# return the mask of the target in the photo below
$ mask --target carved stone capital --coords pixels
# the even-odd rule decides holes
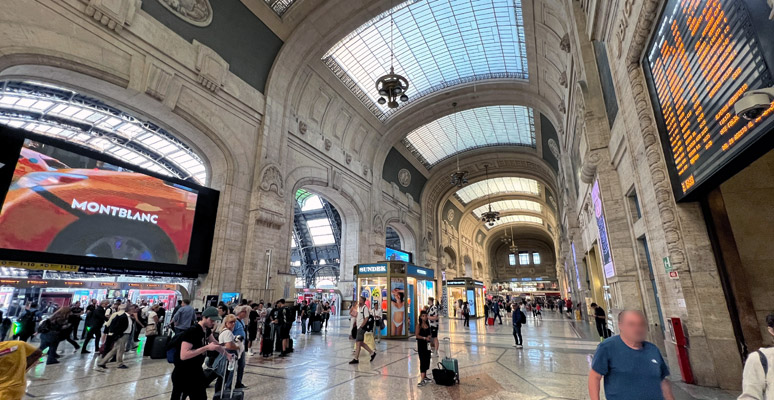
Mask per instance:
[[[276,165],[267,165],[261,173],[261,178],[260,189],[266,192],[273,191],[279,196],[282,197],[284,196],[284,184],[281,173],[279,169]]]
[[[198,73],[198,81],[207,89],[214,93],[220,90],[225,83],[226,78],[229,71],[229,64],[213,50],[200,42],[194,39],[193,43],[197,50],[196,64],[195,67]]]
[[[80,0],[87,5],[84,11],[85,14],[109,29],[114,31],[119,32],[126,26],[131,24],[135,15],[141,6],[142,0]]]
[[[379,234],[384,232],[383,221],[381,216],[377,214],[377,215],[374,216],[373,221],[373,232]]]
[[[590,154],[584,162],[581,171],[581,181],[587,184],[591,184],[593,181],[596,175],[597,168],[601,160],[601,156],[595,152]]]
[[[279,213],[261,208],[257,210],[256,223],[257,225],[273,229],[280,229],[286,222],[286,217]]]

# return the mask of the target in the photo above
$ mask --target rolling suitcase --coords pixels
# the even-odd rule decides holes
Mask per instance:
[[[455,358],[451,358],[452,352],[451,354],[450,338],[446,337],[442,341],[443,350],[445,354],[441,362],[444,368],[447,370],[453,371],[455,374],[455,379],[458,384],[459,382],[459,373],[458,360]]]
[[[167,345],[171,337],[164,335],[158,335],[153,338],[152,347],[150,353],[150,359],[162,359],[166,358],[166,351]]]
[[[311,328],[311,332],[314,333],[320,333],[322,328],[322,321],[315,319],[312,323]]]
[[[273,349],[272,341],[273,343],[272,338],[268,337],[263,337],[261,343],[260,348],[260,352],[262,356],[270,356],[272,353],[272,347]]]
[[[220,393],[220,400],[244,400],[244,392],[240,389],[235,390],[236,377],[234,376],[237,371],[237,362],[236,358],[229,362],[226,368],[225,374],[221,388]],[[226,385],[230,380],[230,388],[226,389]]]

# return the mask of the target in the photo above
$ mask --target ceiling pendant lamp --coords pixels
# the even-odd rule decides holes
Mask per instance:
[[[382,105],[386,104],[390,108],[397,108],[399,104],[398,99],[402,102],[406,102],[410,99],[406,93],[409,87],[409,82],[405,77],[394,73],[394,54],[393,31],[394,25],[393,12],[393,8],[391,3],[390,14],[390,42],[391,64],[389,73],[378,78],[376,82],[376,89],[380,96],[376,103]]]
[[[512,254],[516,255],[518,248],[515,244],[512,227],[511,225],[511,243],[509,247],[509,252]]]
[[[488,165],[485,165],[487,189],[487,198],[489,202],[488,207],[488,211],[482,213],[481,221],[486,223],[492,228],[500,218],[500,213],[497,211],[493,211],[491,205],[491,192],[489,187],[488,170]]]
[[[457,102],[452,103],[453,108],[454,122],[454,126],[456,142],[455,148],[456,158],[456,163],[457,167],[455,172],[451,174],[451,184],[460,188],[467,184],[468,181],[467,176],[467,171],[461,171],[459,161],[459,134],[457,124],[457,114],[456,110]]]

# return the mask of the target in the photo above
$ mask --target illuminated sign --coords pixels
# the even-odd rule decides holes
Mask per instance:
[[[602,203],[600,195],[599,182],[595,181],[591,194],[593,206],[599,233],[602,263],[604,272],[606,278],[610,278],[615,275],[615,269],[613,261],[607,233],[605,220],[602,207]]]
[[[0,279],[0,284],[9,284],[13,285],[21,283],[20,282],[20,280],[8,279]]]
[[[64,285],[69,286],[83,286],[84,284],[84,282],[80,281],[63,281]]]
[[[115,284],[111,282],[103,282],[99,284],[101,285],[99,286],[110,287],[115,286]]]
[[[360,274],[387,274],[387,264],[367,264],[365,265],[359,265],[357,273]]]
[[[129,283],[128,286],[131,287],[142,287],[142,285],[138,283]]]
[[[27,280],[27,284],[30,285],[47,285],[48,283],[48,281],[42,280]]]
[[[760,43],[759,38],[771,37],[771,26],[756,24],[756,19],[751,16],[766,9],[765,5],[758,5],[750,1],[728,0],[705,0],[687,1],[668,0],[643,62],[659,127],[675,195],[679,199],[684,198],[772,128],[774,103],[762,106],[762,115],[749,121],[735,114],[734,104],[745,92],[770,86],[773,82],[767,63],[772,57]]]
[[[79,268],[80,267],[72,265],[54,264],[43,263],[29,262],[7,261],[2,260],[4,261],[0,261],[0,265],[8,267],[19,268],[33,270],[67,271],[72,272],[78,272]]]
[[[479,281],[473,281],[473,284],[478,286],[482,286],[484,285],[483,282]]]
[[[417,275],[429,278],[434,278],[434,270],[420,267],[412,265],[408,265],[407,268],[408,274],[413,275]]]
[[[466,281],[464,280],[449,280],[445,283],[449,286],[462,286],[466,285]]]

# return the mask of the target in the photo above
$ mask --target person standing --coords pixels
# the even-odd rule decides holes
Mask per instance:
[[[605,311],[603,308],[595,303],[592,303],[591,306],[594,311],[594,314],[596,326],[600,338],[605,339],[611,337],[610,332],[607,327],[607,319]]]
[[[599,400],[601,381],[604,376],[604,390],[607,400],[675,400],[668,380],[669,370],[658,348],[645,340],[647,333],[647,324],[645,316],[640,311],[626,310],[617,315],[620,334],[600,343],[593,358],[588,380],[589,393],[591,400]]]
[[[428,378],[426,373],[430,366],[431,352],[428,348],[428,344],[433,341],[431,334],[432,329],[429,323],[429,313],[423,309],[419,314],[418,328],[416,332],[417,349],[420,361],[420,367],[421,379],[417,386],[421,387],[432,381],[432,380]],[[432,300],[430,300],[431,306],[432,308]]]
[[[160,325],[161,327],[159,316],[158,317],[159,303],[152,305],[147,313],[145,319],[147,323],[145,330],[146,340],[143,351],[143,355],[151,356],[156,337],[161,334]]]
[[[356,321],[356,325],[357,329],[355,338],[356,342],[355,356],[349,364],[359,364],[359,357],[361,348],[365,348],[367,352],[371,353],[370,361],[373,361],[377,353],[364,343],[366,331],[366,326],[371,316],[370,309],[365,304],[367,298],[360,296],[359,298]]]
[[[5,341],[9,331],[12,325],[12,321],[8,317],[3,315],[2,311],[0,311],[0,342]]]
[[[13,340],[0,342],[0,379],[0,399],[7,400],[21,400],[25,397],[26,384],[25,373],[30,369],[39,361],[42,356],[42,351],[23,341],[17,341]]]
[[[567,298],[565,302],[566,311],[570,316],[572,319],[572,311],[573,303],[571,299],[569,298]]]
[[[462,308],[462,315],[464,319],[464,325],[465,327],[469,327],[470,315],[470,311],[469,304],[468,302],[464,302]]]
[[[565,305],[565,301],[564,300],[560,298],[558,301],[557,306],[558,306],[557,308],[560,315],[564,314],[563,313],[563,310]]]
[[[111,347],[98,361],[98,368],[107,369],[106,365],[115,355],[119,370],[129,368],[123,362],[123,356],[131,337],[133,325],[132,320],[126,312],[128,306],[125,303],[119,306],[118,310],[111,318],[108,328],[108,338],[105,344],[105,348]]]
[[[769,371],[774,365],[774,348],[770,347],[768,348],[762,348],[749,354],[744,366],[742,388],[742,393],[737,400],[774,400],[774,372]],[[774,313],[770,313],[766,318],[767,328],[769,334],[774,336]]]
[[[249,356],[253,356],[254,354],[252,347],[254,342],[257,338],[258,334],[258,326],[260,317],[258,311],[258,304],[252,303],[250,306],[249,318],[248,331],[248,336],[249,336],[247,344],[248,354]]]
[[[323,315],[322,315],[324,319],[324,330],[328,331],[327,330],[328,325],[328,321],[330,317],[330,306],[328,302],[326,301],[323,305]]]
[[[195,310],[191,307],[191,303],[190,299],[185,299],[182,301],[183,305],[177,311],[173,313],[171,324],[176,334],[181,334],[187,330],[195,324]]]
[[[222,329],[217,338],[219,343],[224,346],[224,349],[234,357],[239,358],[244,350],[244,345],[242,341],[237,341],[233,331],[238,319],[233,315],[230,314],[222,319]],[[220,390],[224,388],[230,388],[232,380],[234,379],[234,371],[229,371],[227,367],[223,376],[218,375],[215,387],[215,394],[214,399],[222,398],[224,394]]]
[[[427,313],[427,317],[428,323],[430,330],[430,336],[431,338],[430,343],[433,353],[438,357],[438,352],[439,344],[438,340],[439,318],[439,312],[438,308],[435,304],[433,297],[428,297],[428,304],[429,308]],[[450,355],[447,355],[448,358]]]
[[[523,340],[521,331],[521,327],[524,322],[526,322],[526,316],[521,309],[518,304],[514,304],[513,307],[512,317],[513,335],[516,343],[515,347],[519,349],[523,348]]]
[[[500,315],[500,306],[498,301],[494,301],[492,305],[495,319],[499,319],[499,324],[502,325],[502,318]],[[494,318],[493,321],[494,323]]]
[[[216,351],[221,354],[225,353],[224,347],[219,344],[212,334],[215,323],[221,320],[216,307],[207,307],[202,313],[202,319],[184,332],[180,333],[179,353],[175,356],[174,367],[171,377],[173,388],[170,400],[178,400],[187,398],[191,400],[207,400],[206,386],[212,381],[205,376],[202,366],[207,351]],[[231,355],[227,355],[227,359],[231,360]]]
[[[35,334],[37,324],[40,318],[40,314],[37,309],[38,307],[38,302],[32,302],[27,304],[24,314],[18,319],[19,327],[18,333],[15,334],[14,339],[17,339],[26,342]]]
[[[246,322],[249,311],[249,306],[237,306],[235,309],[235,315],[237,320],[233,329],[233,333],[235,337],[241,337],[241,341],[244,341],[247,336],[246,333]],[[246,357],[243,351],[240,351],[237,363],[237,378],[235,388],[238,389],[244,389],[247,387],[242,383],[246,362]]]
[[[306,334],[307,332],[307,320],[309,316],[309,307],[308,302],[307,300],[303,300],[300,310],[301,325],[302,329],[302,334]]]

